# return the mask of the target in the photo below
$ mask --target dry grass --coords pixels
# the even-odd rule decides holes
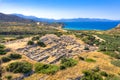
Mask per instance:
[[[16,40],[12,42],[14,43],[8,43],[4,45],[8,48],[11,48],[12,50],[16,50],[16,49],[25,47],[26,46],[28,41],[31,40],[31,37],[27,38],[25,38],[21,40],[17,40],[16,42]],[[22,41],[23,40],[25,41]]]
[[[4,76],[3,75],[2,80],[9,80],[5,78],[7,77],[5,76],[12,76],[12,78],[15,78],[20,76],[22,74],[17,74],[16,72],[16,74],[8,72],[7,72],[3,74]]]
[[[115,60],[114,59],[100,52],[91,52],[87,53],[81,53],[78,55],[74,56],[75,59],[79,60],[78,64],[76,66],[69,68],[65,70],[58,71],[57,73],[53,75],[49,75],[39,74],[36,73],[27,78],[24,79],[27,80],[39,80],[43,78],[45,79],[43,80],[65,80],[69,78],[74,78],[79,76],[83,74],[81,73],[85,70],[87,70],[95,68],[97,66],[99,66],[101,70],[105,71],[105,72],[113,74],[118,75],[119,71],[120,73],[120,68],[115,66],[111,64],[111,60]],[[12,44],[6,45],[8,47],[13,49],[13,51],[14,51],[19,48],[21,48],[25,46],[26,46],[28,40],[30,40],[30,38],[25,38],[27,39],[26,42],[22,42],[18,43],[18,42]],[[6,67],[9,64],[16,61],[27,61],[33,64],[33,65],[37,62],[30,59],[24,55],[22,55],[22,59],[11,61],[3,64],[2,66]],[[96,60],[96,62],[92,63],[93,62],[89,63],[78,59],[78,56],[81,56],[85,58],[88,58]],[[76,38],[74,37],[76,36],[70,35],[73,37],[81,44],[84,44],[84,42]],[[46,48],[50,47],[50,46],[49,44]],[[51,60],[54,58],[49,58],[49,60]],[[13,74],[11,75],[15,75],[15,76],[17,75]],[[67,47],[70,48],[70,46]]]
[[[85,70],[93,69],[94,68],[98,66],[99,66],[101,70],[106,71],[108,73],[109,73],[113,74],[118,75],[119,71],[120,73],[120,68],[115,66],[111,64],[111,60],[113,60],[113,59],[106,55],[102,53],[98,52],[91,52],[89,53],[83,53],[78,56],[80,56],[90,58],[96,60],[96,62],[92,63],[84,62],[86,61],[79,60],[79,63],[75,66],[71,68],[65,69],[67,70],[58,71],[56,74],[52,75],[48,75],[45,80],[65,80],[69,78],[74,78],[83,74],[81,73]],[[29,79],[34,80],[38,80],[45,75],[39,74],[35,74],[25,79],[26,80],[31,80]],[[78,60],[78,59],[77,55],[75,58]]]

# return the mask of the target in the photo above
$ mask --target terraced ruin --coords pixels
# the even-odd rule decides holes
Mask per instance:
[[[10,47],[8,48],[12,48],[9,45],[14,43],[16,44],[16,46],[18,46],[15,51],[18,53],[21,53],[25,55],[31,59],[36,61],[50,64],[55,64],[59,62],[62,57],[67,57],[71,58],[75,56],[73,55],[79,54],[83,52],[92,52],[97,50],[97,47],[95,46],[91,46],[84,43],[80,43],[76,38],[72,36],[64,35],[60,37],[57,36],[53,34],[48,34],[46,35],[41,37],[40,40],[46,44],[48,46],[44,47],[40,47],[35,44],[33,45],[27,45],[28,40],[32,39],[30,38],[24,39],[11,42],[4,43],[7,44],[5,45]],[[24,43],[23,47],[19,46],[23,44]],[[85,49],[86,47],[90,49],[86,50]],[[15,46],[12,45],[10,45],[13,47]],[[20,45],[17,45],[18,43]]]

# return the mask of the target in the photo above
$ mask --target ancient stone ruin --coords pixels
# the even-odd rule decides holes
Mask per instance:
[[[48,34],[44,36],[39,39],[47,45],[48,46],[44,48],[34,45],[28,46],[28,45],[23,48],[20,48],[16,50],[18,51],[16,52],[21,53],[25,55],[31,59],[39,62],[42,62],[50,64],[54,64],[58,62],[59,62],[62,57],[72,57],[76,54],[79,54],[86,51],[86,52],[95,51],[97,48],[93,46],[90,46],[86,44],[83,45],[76,41],[76,39],[72,37],[67,35],[62,35],[64,36],[59,37],[53,34]],[[89,47],[89,50],[84,50],[84,49],[86,46]]]

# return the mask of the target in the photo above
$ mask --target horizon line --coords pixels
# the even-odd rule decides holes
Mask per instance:
[[[67,18],[52,18],[44,17],[40,17],[33,15],[28,15],[21,13],[8,13],[0,12],[1,13],[8,15],[17,14],[25,16],[32,16],[33,17],[46,19],[56,20],[69,19],[80,19],[78,18],[87,19],[94,19],[107,20],[111,20],[112,22],[112,20],[116,21],[120,21],[120,19],[114,19],[104,18],[100,18],[96,17],[98,18],[88,17],[79,17]]]

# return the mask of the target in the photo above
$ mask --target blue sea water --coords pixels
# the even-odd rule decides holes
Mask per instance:
[[[64,29],[73,30],[108,30],[113,28],[117,26],[120,22],[64,22],[65,25],[63,27]]]

